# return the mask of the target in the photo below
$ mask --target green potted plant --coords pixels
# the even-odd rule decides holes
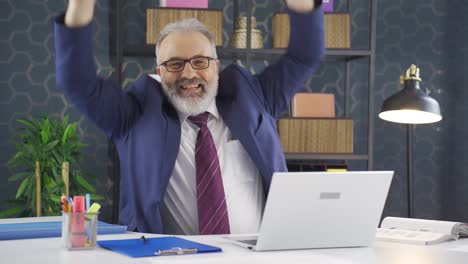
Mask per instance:
[[[23,126],[20,132],[14,136],[13,143],[16,147],[17,151],[8,162],[8,166],[17,172],[7,180],[21,182],[16,192],[15,199],[10,201],[15,206],[0,213],[0,218],[19,213],[21,217],[26,216],[59,215],[61,210],[60,199],[62,195],[90,193],[93,200],[101,200],[102,196],[95,194],[95,189],[89,182],[94,176],[84,173],[76,167],[82,155],[81,148],[87,146],[81,142],[80,137],[76,130],[77,122],[69,123],[67,115],[61,120],[57,118],[52,120],[46,116],[41,117],[33,117],[29,119],[17,119]],[[74,168],[70,170],[70,162]]]

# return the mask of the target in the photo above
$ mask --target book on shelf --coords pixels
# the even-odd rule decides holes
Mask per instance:
[[[382,222],[381,226],[377,231],[376,236],[376,240],[394,242],[416,244],[425,245],[429,245],[451,240],[455,240],[461,237],[468,237],[468,223],[444,221],[421,219],[393,217],[386,217]]]

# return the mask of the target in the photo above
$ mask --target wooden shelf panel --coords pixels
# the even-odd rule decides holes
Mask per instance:
[[[218,57],[221,59],[244,58],[248,55],[254,59],[269,59],[274,58],[284,53],[286,49],[243,49],[229,48],[217,47]],[[370,56],[371,52],[367,50],[339,49],[327,49],[326,54],[326,61],[347,61]],[[124,56],[132,56],[136,57],[151,56],[155,57],[155,45],[129,45],[124,48],[123,53]]]

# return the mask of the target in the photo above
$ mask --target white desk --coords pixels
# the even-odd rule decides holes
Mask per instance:
[[[186,236],[188,239],[221,247],[224,251],[220,253],[196,254],[192,255],[134,258],[97,247],[95,250],[69,251],[63,247],[61,238],[49,238],[0,241],[0,264],[19,263],[53,264],[58,263],[75,264],[83,264],[154,263],[187,263],[219,264],[226,263],[239,264],[250,263],[267,264],[284,263],[288,264],[299,263],[314,264],[318,263],[333,264],[348,264],[352,263],[377,264],[468,264],[468,239],[463,239],[430,246],[420,246],[392,243],[376,242],[372,247],[361,248],[320,249],[265,252],[254,252],[232,244],[220,236]],[[125,234],[113,235],[97,235],[99,240],[139,238],[143,234],[129,232]],[[146,237],[157,237],[153,234],[145,234]],[[6,223],[1,219],[0,223]]]
[[[26,263],[49,264],[61,263],[98,264],[108,263],[112,264],[123,263],[235,263],[289,263],[328,263],[339,264],[350,263],[389,264],[393,263],[404,264],[430,264],[434,263],[447,264],[468,264],[468,239],[451,242],[430,246],[418,246],[379,242],[368,248],[319,249],[311,250],[280,251],[272,252],[254,252],[234,245],[219,236],[193,236],[187,238],[200,242],[218,246],[223,249],[223,253],[213,253],[177,256],[170,256],[139,258],[131,258],[124,255],[97,247],[95,250],[69,251],[63,247],[61,238],[53,238],[0,241],[0,263]],[[106,235],[98,236],[98,240],[138,238],[142,235],[138,233],[127,233],[118,235]],[[147,238],[157,236],[148,234]]]

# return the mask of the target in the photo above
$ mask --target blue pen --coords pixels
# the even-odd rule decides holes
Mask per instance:
[[[74,206],[73,200],[70,196],[68,199],[68,200],[70,204],[70,209],[69,207],[70,211],[71,213]]]
[[[90,194],[88,193],[85,194],[86,208],[86,212],[90,207],[91,202],[90,198]]]

